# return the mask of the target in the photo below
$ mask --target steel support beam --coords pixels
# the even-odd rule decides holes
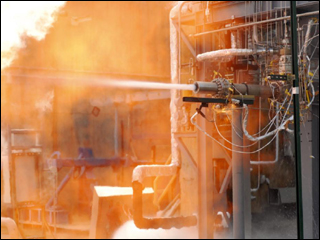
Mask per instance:
[[[178,147],[182,154],[189,162],[190,166],[192,166],[192,168],[196,170],[197,168],[197,164],[194,160],[191,154],[185,145],[179,137],[176,137],[176,140],[178,144]]]
[[[189,38],[185,33],[182,28],[180,29],[179,30],[179,26],[174,20],[173,23],[179,34],[180,32],[181,36],[181,37],[183,41],[186,45],[190,52],[193,56],[194,57],[196,57],[196,52],[193,46],[192,47],[192,43],[189,40]]]

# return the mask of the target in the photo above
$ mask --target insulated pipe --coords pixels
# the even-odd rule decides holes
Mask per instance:
[[[143,166],[139,166],[134,169],[133,174],[132,180],[133,182],[137,181],[141,183],[145,177],[153,176],[157,176],[161,174],[168,174],[163,176],[170,176],[176,174],[177,170],[179,166],[179,153],[177,147],[178,144],[175,138],[174,134],[178,129],[178,123],[179,117],[178,110],[178,106],[177,102],[180,99],[178,95],[178,90],[172,88],[171,93],[171,100],[170,104],[171,116],[171,141],[172,161],[170,165],[162,166],[164,165]],[[179,79],[178,78],[178,72],[179,68],[178,63],[178,33],[173,23],[173,18],[177,17],[183,2],[179,2],[176,6],[172,8],[169,19],[170,23],[170,35],[171,69],[171,83],[177,84]]]
[[[207,52],[200,54],[197,55],[197,61],[220,61],[223,59],[227,58],[228,61],[230,57],[241,56],[247,56],[255,54],[262,54],[273,53],[273,49],[268,49],[266,52],[266,49],[257,49],[259,50],[255,51],[252,49],[242,49],[232,48],[237,45],[235,44],[236,39],[232,40],[232,47],[231,49],[224,49]]]
[[[170,49],[171,71],[171,83],[175,84],[179,84],[179,61],[178,32],[173,22],[173,18],[177,17],[179,13],[184,2],[179,2],[170,12],[169,20],[170,22]],[[178,131],[179,113],[179,100],[181,103],[181,99],[179,96],[179,91],[173,88],[171,91],[170,111],[171,117],[170,116],[171,125],[171,149],[172,159],[179,159],[178,143],[175,137],[175,133]]]
[[[159,176],[172,176],[176,174],[177,174],[179,166],[179,161],[173,158],[172,157],[172,161],[170,165],[143,165],[136,167],[133,171],[132,178],[132,182],[138,182],[142,184],[144,179],[148,177]]]
[[[142,184],[143,178],[150,176],[156,176],[160,174],[168,174],[165,176],[170,176],[176,174],[177,170],[179,166],[179,154],[177,148],[178,144],[173,134],[178,131],[178,123],[179,117],[178,110],[178,106],[177,102],[180,99],[178,95],[178,90],[172,89],[171,92],[171,100],[170,104],[171,116],[171,140],[172,160],[171,164],[165,166],[161,165],[145,166],[139,166],[134,169],[132,179],[133,183],[137,181]],[[178,72],[179,68],[178,63],[178,33],[173,23],[172,19],[178,16],[178,13],[183,2],[179,2],[176,6],[172,8],[169,19],[170,23],[170,35],[171,69],[171,83],[178,84]]]
[[[153,165],[149,166],[145,165],[136,167],[133,172],[132,180],[133,194],[133,219],[136,226],[141,229],[159,229],[157,228],[169,229],[173,227],[180,228],[189,226],[193,226],[197,224],[197,219],[195,216],[164,218],[145,218],[143,215],[143,198],[142,200],[143,182],[144,178],[156,176],[171,176],[177,174],[179,166],[179,161],[176,159],[172,159],[171,165]]]
[[[133,219],[135,224],[138,228],[143,229],[156,229],[161,228],[166,229],[170,229],[173,227],[180,229],[178,228],[193,226],[197,224],[197,218],[194,216],[181,217],[163,218],[144,218],[143,215],[143,205],[142,196],[143,186],[140,182],[136,181],[137,182],[133,182],[133,212],[134,210]]]
[[[17,226],[14,220],[10,218],[1,217],[1,227],[6,227],[8,231],[10,239],[21,239],[21,237]]]
[[[143,181],[145,177],[160,176],[171,176],[177,174],[180,164],[179,159],[178,144],[173,134],[178,131],[178,123],[179,119],[178,110],[179,107],[178,102],[179,101],[178,90],[173,89],[171,92],[171,100],[170,104],[171,116],[171,138],[172,160],[171,165],[145,165],[139,166],[134,169],[132,177],[133,197],[133,206],[134,212],[133,219],[136,226],[143,229],[158,228],[162,228],[169,229],[173,227],[180,228],[184,226],[192,226],[197,224],[197,218],[194,216],[170,218],[143,218],[143,203],[142,199]],[[172,18],[177,17],[180,7],[183,2],[179,2],[170,12],[170,39],[171,61],[171,82],[177,84],[179,79],[178,74],[179,69],[178,58],[178,34],[173,22]]]
[[[270,87],[268,86],[264,86],[251,84],[247,84],[243,83],[244,84],[232,84],[224,85],[222,91],[228,91],[229,88],[232,88],[236,94],[251,95],[263,97],[271,97],[272,95],[272,91]],[[199,81],[194,83],[195,85],[195,92],[198,93],[218,93],[219,89],[218,83],[214,82],[199,82]]]

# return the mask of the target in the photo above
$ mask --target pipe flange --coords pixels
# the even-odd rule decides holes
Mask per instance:
[[[213,82],[217,84],[218,90],[217,96],[222,97],[226,97],[228,94],[228,90],[230,85],[229,81],[225,79],[219,78],[220,79],[216,79],[211,82]]]

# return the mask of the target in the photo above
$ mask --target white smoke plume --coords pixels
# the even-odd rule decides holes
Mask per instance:
[[[123,224],[114,234],[113,239],[194,239],[198,238],[198,231],[196,227],[186,227],[179,229],[172,228],[167,230],[163,229],[141,229],[137,228],[132,220]]]
[[[19,49],[24,47],[23,37],[27,36],[32,37],[39,41],[43,39],[55,20],[56,13],[65,3],[65,1],[1,1],[1,70],[9,66],[16,56],[16,54]]]

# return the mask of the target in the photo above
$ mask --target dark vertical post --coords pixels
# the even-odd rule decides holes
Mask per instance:
[[[298,230],[297,234],[299,239],[304,239],[303,228],[303,216],[302,193],[302,183],[301,164],[301,160],[300,137],[300,116],[299,93],[299,82],[298,63],[297,40],[298,40],[297,35],[297,29],[296,6],[296,1],[290,1],[291,19],[291,27],[292,61],[292,72],[295,76],[295,81],[294,79],[293,84],[294,116],[294,131],[295,149],[296,171],[296,186],[297,218]]]

